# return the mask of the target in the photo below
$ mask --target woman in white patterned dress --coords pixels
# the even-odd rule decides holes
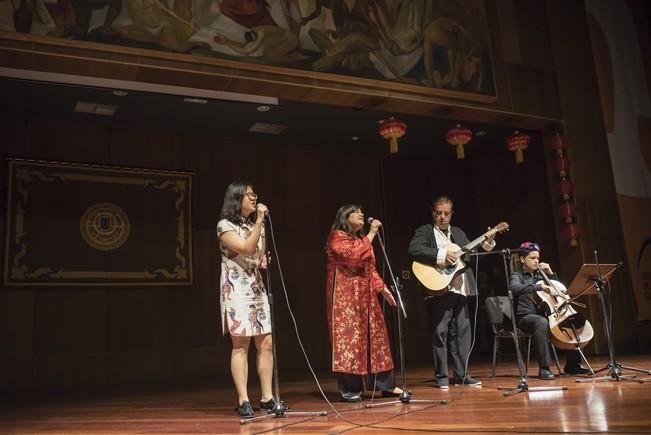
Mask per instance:
[[[221,320],[224,335],[229,332],[233,347],[231,355],[231,372],[238,396],[238,406],[236,410],[243,418],[253,417],[254,413],[248,397],[247,389],[248,369],[248,351],[252,336],[257,350],[257,370],[261,386],[261,395],[260,408],[268,412],[274,407],[275,403],[272,392],[273,363],[270,309],[260,270],[267,268],[266,248],[264,230],[264,219],[267,206],[257,203],[257,196],[249,183],[233,182],[227,188],[221,213],[221,218],[217,225],[217,234],[220,242],[221,260],[220,292]]]

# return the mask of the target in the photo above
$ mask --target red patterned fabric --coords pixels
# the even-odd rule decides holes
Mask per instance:
[[[377,294],[384,288],[384,282],[376,271],[374,254],[371,243],[366,237],[356,238],[343,231],[335,230],[330,233],[326,249],[327,255],[327,275],[326,288],[328,324],[332,347],[332,371],[337,372],[361,375],[380,372],[390,370],[394,367],[391,354],[387,330]],[[370,354],[370,366],[368,360]]]
[[[241,25],[250,28],[262,25],[270,25],[275,26],[276,24],[271,16],[269,12],[269,6],[265,0],[223,0],[220,7],[222,13],[235,21]]]

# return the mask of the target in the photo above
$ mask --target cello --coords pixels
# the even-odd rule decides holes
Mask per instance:
[[[538,308],[546,314],[549,322],[551,342],[559,349],[572,350],[585,347],[594,336],[594,331],[591,324],[582,314],[577,312],[571,304],[584,305],[571,301],[570,295],[567,295],[567,288],[560,282],[549,278],[542,269],[538,268],[538,271],[543,279],[536,284],[542,284],[543,282],[552,288],[551,294],[544,291],[537,291],[538,304]]]

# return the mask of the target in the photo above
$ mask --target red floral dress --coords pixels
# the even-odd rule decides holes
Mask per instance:
[[[384,282],[376,271],[375,258],[371,243],[366,237],[356,238],[341,230],[334,230],[329,235],[326,249],[327,257],[327,279],[326,283],[327,315],[332,348],[332,371],[336,372],[361,375],[386,371],[394,369],[387,331],[382,311],[377,294],[383,290]],[[370,365],[368,360],[370,354]]]

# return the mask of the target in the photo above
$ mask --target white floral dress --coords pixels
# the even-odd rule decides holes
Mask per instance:
[[[222,320],[222,327],[224,335],[228,333],[234,336],[253,336],[271,333],[270,310],[267,294],[261,274],[260,263],[264,255],[265,239],[264,226],[256,248],[255,254],[249,256],[243,255],[229,249],[220,242],[221,260],[220,289],[220,313]],[[226,219],[221,219],[217,225],[217,237],[228,231],[235,231],[240,236],[245,239],[249,237],[252,231],[253,225],[248,222],[243,222],[238,225]]]

